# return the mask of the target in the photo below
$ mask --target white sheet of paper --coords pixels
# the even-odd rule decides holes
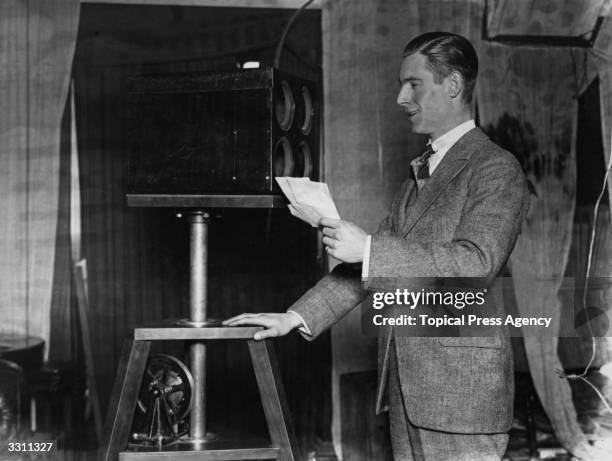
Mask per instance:
[[[325,183],[314,182],[310,181],[293,181],[290,177],[288,183],[295,198],[295,203],[306,205],[315,209],[320,216],[335,219],[340,219],[339,215],[333,200]]]
[[[289,204],[289,208],[292,215],[307,223],[311,226],[314,227],[318,227],[318,219],[316,220],[312,217],[306,214],[301,210],[299,205],[294,206]]]
[[[279,186],[284,194],[289,200],[291,203],[295,203],[295,196],[294,196],[290,186],[289,185],[287,179],[289,178],[285,177],[277,177],[275,178]]]
[[[290,211],[290,212],[294,217],[298,218],[303,221],[307,222],[309,224],[313,227],[317,227],[317,223],[312,223],[307,216],[304,215],[301,211],[296,208],[296,206],[289,204],[288,207]]]
[[[276,179],[279,186],[290,202],[289,208],[292,215],[301,219],[308,223],[313,227],[317,227],[318,221],[321,217],[340,219],[338,212],[330,193],[327,184],[323,183],[310,181],[310,178],[278,177]]]
[[[307,205],[301,204],[296,204],[294,207],[301,215],[305,217],[305,221],[313,227],[318,227],[318,223],[322,216],[313,208]]]

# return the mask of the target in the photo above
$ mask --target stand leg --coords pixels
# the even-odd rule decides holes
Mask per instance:
[[[249,340],[248,345],[268,426],[272,443],[280,448],[281,452],[278,460],[283,461],[296,461],[304,459],[299,453],[297,442],[281,379],[277,362],[272,343],[267,341],[259,341]]]
[[[108,410],[105,431],[105,437],[99,457],[100,461],[117,461],[118,453],[126,448],[135,408],[138,399],[138,395],[150,347],[150,341],[137,341],[130,339],[124,342],[122,353]]]

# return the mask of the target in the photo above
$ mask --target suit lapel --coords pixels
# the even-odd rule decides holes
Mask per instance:
[[[453,178],[459,174],[467,164],[472,154],[473,150],[469,148],[474,139],[481,135],[480,130],[476,128],[467,133],[461,138],[451,147],[435,170],[433,174],[419,192],[414,205],[408,209],[403,226],[398,226],[397,229],[401,230],[400,235],[404,238],[447,186]],[[407,193],[405,205],[410,198]],[[413,181],[413,189],[416,187]]]

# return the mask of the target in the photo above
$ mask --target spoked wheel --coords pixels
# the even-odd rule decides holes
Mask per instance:
[[[131,433],[131,442],[140,445],[162,445],[174,442],[180,437],[188,432],[188,422],[186,418],[191,410],[193,403],[193,378],[186,366],[179,360],[169,355],[161,354],[148,358],[140,390]]]

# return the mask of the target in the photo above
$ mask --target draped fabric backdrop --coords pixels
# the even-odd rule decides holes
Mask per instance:
[[[3,0],[0,4],[0,193],[0,236],[0,311],[2,315],[1,333],[30,334],[48,340],[58,206],[60,123],[67,95],[79,14],[79,0]]]
[[[560,340],[562,348],[572,344],[584,350],[584,366],[591,353],[590,340],[582,341],[564,337],[568,323],[573,326],[574,314],[582,308],[582,291],[590,234],[592,226],[591,210],[586,218],[583,211],[575,214],[576,176],[576,124],[578,96],[589,86],[595,76],[599,75],[605,164],[600,164],[603,171],[610,157],[611,102],[610,20],[606,19],[600,31],[593,52],[565,47],[514,47],[485,42],[481,46],[481,66],[478,88],[478,102],[480,122],[490,136],[517,156],[534,188],[529,215],[510,260],[517,309],[520,315],[553,316],[554,330],[561,338],[547,337],[525,330],[524,340],[530,373],[538,394],[559,441],[576,455],[584,459],[600,459],[601,454],[589,444],[579,425],[569,382],[558,378],[556,371],[564,368],[557,354]],[[600,210],[597,238],[594,247],[591,277],[612,277],[608,250],[602,242],[608,241],[610,233],[609,210]],[[595,340],[597,351],[595,365],[600,365],[610,359],[606,338]],[[611,291],[605,287],[594,293],[594,286],[589,293],[588,304],[599,295],[597,306],[609,306]],[[575,271],[567,267],[572,235],[576,243]],[[566,272],[576,276],[565,284],[574,286],[566,296],[561,288]]]
[[[481,123],[492,138],[515,154],[536,191],[531,197],[530,211],[510,260],[518,311],[521,316],[553,316],[554,330],[558,332],[561,306],[558,294],[564,276],[571,240],[574,215],[575,182],[575,140],[578,90],[572,50],[565,48],[538,48],[516,47],[487,43],[482,46],[482,62],[478,92],[478,104]],[[557,356],[557,336],[542,336],[527,330],[524,338],[530,372],[543,405],[561,443],[577,454],[587,442],[578,425],[568,383],[558,377],[554,370],[564,369]]]

